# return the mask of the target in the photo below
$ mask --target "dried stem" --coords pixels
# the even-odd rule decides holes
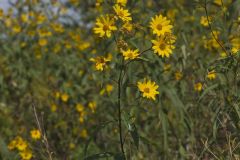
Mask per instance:
[[[206,15],[209,28],[210,28],[211,34],[214,39],[226,54],[227,56],[228,54],[228,53],[224,46],[222,45],[218,38],[218,36],[217,38],[213,31],[212,26],[209,19],[209,16],[207,8],[207,0],[205,0],[204,6],[205,12]]]
[[[38,116],[36,109],[35,103],[33,102],[32,101],[32,106],[34,113],[35,118],[37,125],[38,128],[42,136],[42,141],[46,149],[47,155],[48,153],[48,158],[49,160],[53,160],[52,155],[52,151],[51,153],[50,148],[46,134],[44,131],[44,130],[41,126]]]

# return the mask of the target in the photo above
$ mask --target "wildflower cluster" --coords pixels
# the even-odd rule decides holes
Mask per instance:
[[[150,24],[153,34],[157,36],[156,40],[152,40],[154,53],[156,53],[163,58],[165,57],[169,57],[172,53],[172,52],[175,47],[174,45],[173,45],[176,39],[174,35],[172,34],[172,30],[173,26],[170,24],[170,20],[166,19],[168,18],[160,14],[161,15],[156,15],[152,20]]]
[[[45,159],[117,159],[121,160],[130,159],[142,160],[147,159],[239,159],[240,148],[238,144],[239,138],[239,97],[240,28],[239,1],[233,0],[161,0],[147,0],[143,1],[133,0],[50,0],[27,0],[15,1],[11,0],[8,8],[0,8],[0,133],[0,159],[20,159],[24,160]]]
[[[16,137],[12,140],[11,141],[8,145],[8,149],[11,150],[17,149],[22,160],[28,160],[32,159],[33,156],[32,153],[31,149],[29,147],[28,142],[23,139],[22,137],[18,136]]]

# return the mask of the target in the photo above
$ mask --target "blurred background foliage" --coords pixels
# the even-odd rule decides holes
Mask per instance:
[[[6,160],[29,159],[49,159],[49,150],[53,159],[97,159],[102,157],[106,159],[120,159],[117,119],[117,76],[121,67],[119,60],[118,46],[125,45],[131,48],[138,48],[141,52],[151,47],[151,41],[153,37],[149,25],[151,18],[160,13],[170,19],[173,26],[173,33],[177,38],[174,51],[170,58],[162,58],[153,53],[151,49],[144,53],[140,59],[128,65],[122,88],[122,100],[123,128],[126,158],[134,160],[181,159],[240,159],[240,96],[239,89],[240,83],[239,70],[240,28],[240,0],[208,0],[206,5],[204,0],[129,0],[125,6],[132,15],[132,30],[128,31],[119,29],[115,32],[118,39],[114,42],[114,37],[108,38],[100,38],[92,32],[96,18],[103,14],[114,13],[112,7],[118,1],[110,0],[70,0],[62,2],[57,0],[48,1],[34,0],[24,0],[10,3],[12,7],[7,10],[0,9],[0,159]],[[159,85],[159,94],[155,102],[141,97],[136,86],[136,82],[148,76]],[[96,70],[94,64],[90,59],[97,55],[111,58],[106,69],[101,72]],[[34,109],[35,108],[41,128],[37,125]],[[34,130],[40,130],[42,134],[38,137]],[[210,18],[208,23],[205,8]]]

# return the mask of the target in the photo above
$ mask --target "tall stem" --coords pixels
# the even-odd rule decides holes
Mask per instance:
[[[121,107],[121,95],[122,79],[123,81],[122,75],[124,68],[124,58],[122,57],[121,63],[119,76],[118,81],[118,99],[117,103],[118,109],[118,121],[119,135],[120,145],[122,154],[125,158],[124,148],[124,145],[122,133],[122,122]],[[120,47],[119,49],[117,39],[114,33],[114,40],[119,51],[120,51]]]
[[[120,74],[119,72],[118,85],[118,120],[119,136],[121,148],[121,151],[124,157],[124,147],[122,133],[122,125],[121,120],[122,122],[121,109],[121,94],[122,80],[122,76],[123,68],[122,68],[123,66],[122,67],[121,65]],[[123,60],[122,58],[122,66],[123,65]]]

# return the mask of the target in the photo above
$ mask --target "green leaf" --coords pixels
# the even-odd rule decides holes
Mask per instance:
[[[113,157],[113,154],[109,152],[103,152],[105,153],[100,153],[89,156],[84,159],[85,160],[95,160],[103,158],[106,158]]]
[[[125,156],[121,153],[118,153],[114,155],[114,160],[126,160]]]
[[[139,60],[142,60],[147,62],[151,61],[147,58],[141,57],[138,57]]]
[[[163,138],[163,141],[164,151],[167,151],[168,149],[168,123],[167,118],[165,114],[162,110],[160,110],[159,115],[159,117],[162,123]]]
[[[131,124],[129,130],[133,139],[134,143],[138,150],[139,146],[139,136],[136,126],[133,124]]]
[[[111,123],[112,123],[112,121],[108,121],[110,122],[107,122],[100,124],[95,127],[95,129],[90,137],[87,141],[84,147],[83,152],[84,157],[86,157],[88,150],[88,148],[90,144],[93,139],[94,135],[95,135],[103,129],[108,125]]]
[[[199,96],[198,102],[200,102],[204,96],[212,90],[218,87],[218,84],[215,84],[211,86],[204,90],[200,97]]]

